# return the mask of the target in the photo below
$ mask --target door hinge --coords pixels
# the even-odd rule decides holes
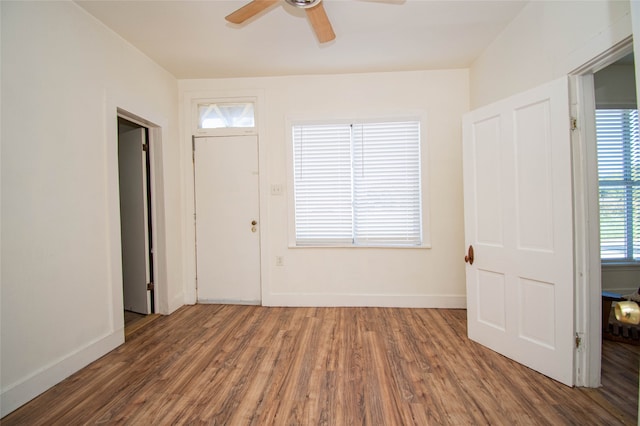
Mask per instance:
[[[151,290],[150,291],[154,290],[154,284],[155,283],[151,282],[147,284],[147,290]]]
[[[578,125],[577,124],[577,118],[573,117],[571,117],[570,122],[570,128],[572,131],[577,129]]]
[[[579,349],[582,342],[582,337],[576,331],[575,336],[575,347]]]
[[[145,151],[148,151],[149,145],[148,147],[148,143],[145,143],[142,145],[143,151],[147,152]]]

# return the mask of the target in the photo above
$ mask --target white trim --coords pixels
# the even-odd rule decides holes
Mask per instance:
[[[385,307],[408,308],[430,308],[453,309],[466,309],[466,296],[458,295],[425,295],[417,294],[413,295],[363,294],[335,294],[313,293],[272,293],[267,300],[263,299],[263,305],[268,306],[309,307]]]
[[[149,171],[151,199],[151,205],[147,206],[152,225],[152,232],[151,239],[153,243],[153,262],[152,262],[154,282],[154,313],[158,313],[169,314],[164,302],[162,310],[159,304],[160,300],[166,302],[166,298],[161,298],[160,293],[163,289],[165,296],[167,293],[166,288],[166,254],[164,249],[159,249],[158,238],[157,210],[159,205],[156,199],[158,192],[157,178],[159,169],[161,170],[160,156],[156,152],[161,147],[161,129],[156,125],[148,121],[120,108],[117,108],[117,116],[121,118],[143,127],[147,130],[148,146],[150,161]],[[161,265],[164,270],[160,273]],[[148,250],[148,245],[145,244]]]
[[[592,59],[573,69],[569,74],[571,75],[578,76],[592,74],[612,64],[618,60],[633,52],[633,45],[632,47],[633,37],[629,35],[612,45],[607,49],[598,52]]]
[[[244,305],[261,305],[261,300],[250,300],[228,299],[198,299],[198,304],[221,304]]]
[[[572,115],[578,119],[579,128],[572,132],[572,152],[574,195],[574,250],[575,284],[575,330],[582,340],[582,344],[575,354],[575,384],[579,386],[596,387],[600,386],[601,332],[601,322],[600,285],[599,220],[597,192],[597,176],[595,177],[596,195],[594,212],[593,172],[594,166],[597,173],[597,159],[592,158],[596,155],[595,142],[591,148],[587,142],[592,136],[587,135],[594,132],[594,118],[589,116],[588,110],[595,110],[593,75],[590,74],[578,77],[571,77],[574,100],[572,104]],[[593,303],[596,293],[598,304]]]
[[[124,327],[109,334],[70,354],[56,360],[47,366],[37,371],[25,379],[2,390],[0,398],[0,418],[8,414],[84,367],[124,343]]]
[[[152,203],[151,209],[153,252],[155,312],[161,314],[169,314],[183,304],[184,297],[182,292],[178,293],[181,303],[173,309],[169,303],[169,284],[167,268],[168,264],[168,259],[166,247],[166,226],[164,208],[164,192],[163,145],[162,135],[163,129],[150,123],[148,129],[150,156],[150,174]]]
[[[343,244],[334,243],[323,245],[296,245],[295,241],[293,242],[289,241],[288,248],[291,249],[322,249],[326,248],[333,249],[339,248],[340,249],[359,249],[357,250],[369,249],[412,250],[431,249],[433,245],[424,243],[420,245],[410,246],[403,246],[399,245],[395,246],[391,245],[365,245]],[[293,235],[295,236],[295,231]]]
[[[575,331],[583,341],[575,354],[575,386],[596,387],[600,386],[601,366],[601,267],[599,237],[599,208],[596,139],[595,132],[595,98],[593,80],[593,73],[609,65],[632,51],[632,40],[629,36],[604,51],[599,52],[594,58],[581,66],[571,73],[571,113],[578,121],[578,127],[572,134],[572,153],[574,192],[574,256],[575,278]]]

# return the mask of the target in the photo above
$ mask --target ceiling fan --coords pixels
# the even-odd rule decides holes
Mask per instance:
[[[328,42],[335,39],[335,34],[324,8],[321,0],[284,0],[289,4],[295,7],[305,9],[307,16],[320,43]],[[235,24],[240,24],[251,18],[281,0],[252,0],[251,2],[242,7],[225,17],[226,20]]]

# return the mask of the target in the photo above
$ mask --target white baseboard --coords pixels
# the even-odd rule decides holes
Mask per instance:
[[[198,299],[196,304],[222,304],[245,305],[261,305],[261,300],[251,300],[229,299]]]
[[[29,377],[3,390],[0,396],[0,417],[4,417],[21,406],[92,362],[124,343],[124,330],[120,329],[61,359],[33,374]]]
[[[466,296],[452,295],[387,295],[365,294],[309,294],[273,293],[263,300],[263,305],[268,306],[287,306],[310,307],[389,307],[412,308],[435,308],[466,309]]]

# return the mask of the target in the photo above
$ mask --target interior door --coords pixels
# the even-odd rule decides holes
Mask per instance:
[[[259,185],[257,136],[230,136],[221,137],[195,138],[194,149],[196,232],[196,246],[197,298],[200,303],[234,303],[255,304],[261,302],[260,269],[259,208]]]
[[[121,226],[123,282],[124,310],[145,314],[149,313],[149,299],[147,285],[149,281],[148,252],[146,157],[142,148],[146,141],[145,128],[139,128],[118,134],[119,177]]]
[[[467,284],[468,332],[469,338],[567,385],[573,386],[573,367],[574,329],[572,200],[568,84],[566,77],[469,113],[463,118],[463,138],[465,233],[467,247],[473,246],[473,264],[467,252],[466,280]]]

